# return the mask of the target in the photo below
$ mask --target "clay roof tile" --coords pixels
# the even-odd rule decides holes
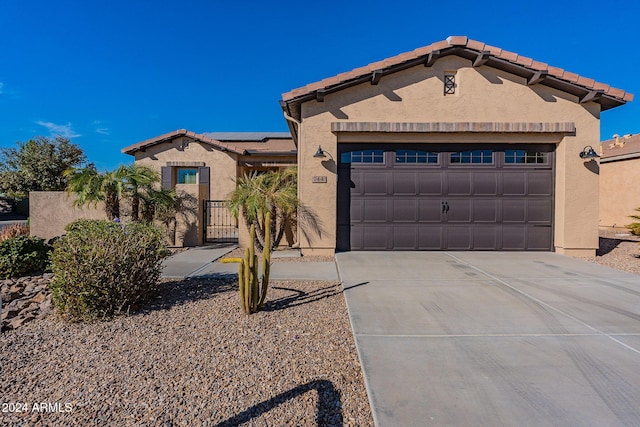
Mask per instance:
[[[468,40],[467,43],[467,47],[478,51],[482,51],[489,50],[485,48],[485,43],[473,40]]]

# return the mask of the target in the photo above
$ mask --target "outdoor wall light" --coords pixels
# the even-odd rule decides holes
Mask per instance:
[[[595,151],[592,146],[591,147],[590,145],[583,148],[582,152],[579,153],[580,158],[585,159],[589,159],[596,158],[600,157]]]
[[[316,158],[324,158],[326,157],[326,153],[325,152],[320,145],[319,145],[317,150],[313,157]]]

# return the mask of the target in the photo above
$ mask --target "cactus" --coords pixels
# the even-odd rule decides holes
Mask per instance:
[[[242,308],[246,314],[251,314],[261,310],[264,305],[266,298],[270,273],[271,251],[270,233],[266,233],[264,249],[262,256],[262,273],[260,279],[258,276],[258,258],[254,251],[255,243],[255,226],[251,224],[250,231],[250,246],[245,250],[243,258],[227,258],[220,260],[224,263],[235,262],[239,263],[238,275],[239,287],[239,295]],[[271,214],[267,213],[264,224],[265,229],[269,230],[271,225]]]

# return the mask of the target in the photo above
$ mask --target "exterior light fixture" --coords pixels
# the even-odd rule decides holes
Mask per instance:
[[[595,151],[592,146],[591,147],[590,145],[583,148],[582,152],[579,153],[580,158],[585,159],[591,159],[600,157]]]
[[[319,145],[317,150],[313,157],[316,158],[324,158],[326,157],[326,153],[325,152],[320,145]]]

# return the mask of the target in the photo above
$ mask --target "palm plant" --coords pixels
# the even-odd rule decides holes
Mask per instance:
[[[269,233],[272,249],[278,246],[283,236],[287,224],[295,215],[300,202],[297,197],[297,171],[294,167],[275,171],[271,171],[264,173],[253,172],[238,179],[236,189],[229,195],[228,208],[237,217],[241,214],[248,228],[254,225],[256,230],[256,245],[260,250],[264,249],[265,239],[266,234]],[[268,231],[264,228],[266,223],[265,217],[269,211],[273,219]]]
[[[120,200],[124,191],[124,185],[120,170],[102,173],[98,172],[95,165],[91,164],[86,167],[69,169],[64,172],[64,176],[68,178],[67,192],[76,193],[76,199],[73,205],[80,206],[101,202],[105,202],[105,212],[110,219],[120,218]]]
[[[112,219],[120,217],[120,203],[122,199],[129,199],[131,204],[131,219],[138,222],[142,213],[142,219],[147,222],[152,222],[157,206],[173,207],[175,203],[175,195],[173,191],[156,189],[156,185],[159,181],[159,174],[154,170],[148,167],[134,164],[120,167],[114,171],[99,173],[95,167],[92,163],[87,168],[66,170],[65,174],[69,179],[67,191],[76,194],[75,206],[105,202],[105,211],[108,217]]]
[[[160,179],[159,175],[155,170],[148,167],[136,164],[126,166],[122,166],[116,171],[124,185],[123,192],[124,197],[130,199],[131,205],[131,217],[132,221],[139,221],[140,215],[140,207],[141,201],[150,200],[154,200],[151,196],[155,191],[154,186]],[[143,213],[149,210],[148,204],[143,203]],[[144,219],[149,223],[153,218],[153,211],[150,218],[146,217]]]
[[[141,210],[142,220],[146,222],[150,222],[157,217],[158,211],[168,212],[174,215],[178,208],[177,203],[177,197],[175,189],[156,189],[152,186],[145,188],[145,192],[139,193],[139,199],[141,202]]]

